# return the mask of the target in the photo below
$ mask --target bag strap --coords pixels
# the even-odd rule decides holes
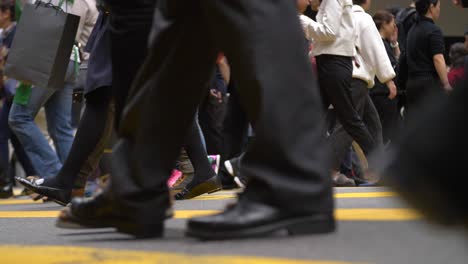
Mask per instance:
[[[65,1],[65,12],[68,12],[68,3],[71,3],[73,5],[75,1],[76,0],[60,0],[59,5],[57,6],[62,7],[62,6]]]

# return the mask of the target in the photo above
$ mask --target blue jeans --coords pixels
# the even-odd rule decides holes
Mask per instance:
[[[29,101],[27,105],[22,105],[13,103],[9,117],[9,124],[11,129],[16,135],[22,144],[35,170],[40,177],[47,177],[54,176],[58,173],[67,157],[71,147],[74,137],[74,130],[71,124],[72,95],[76,77],[75,74],[74,64],[71,60],[67,70],[65,87],[61,90],[55,90],[37,87],[33,87]],[[48,133],[53,140],[56,151],[52,148],[34,120],[41,107],[45,108]]]
[[[9,145],[10,140],[15,153],[18,160],[22,166],[27,176],[28,175],[37,175],[26,153],[25,152],[23,147],[15,135],[11,131],[8,125],[8,117],[11,107],[12,103],[9,99],[5,98],[2,106],[0,112],[0,172],[1,170],[0,179],[0,184],[13,182],[13,179],[10,179],[10,176],[13,175],[11,170],[10,172]]]

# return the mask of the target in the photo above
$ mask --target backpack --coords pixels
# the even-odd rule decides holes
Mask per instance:
[[[408,33],[412,26],[416,23],[417,13],[415,8],[409,7],[410,8],[405,8],[400,10],[396,15],[395,21],[398,29],[398,41],[400,44],[400,48],[403,53],[406,49],[406,42]]]
[[[412,26],[416,23],[418,15],[415,8],[409,7],[400,10],[396,15],[396,22],[398,30],[398,41],[400,44],[400,48],[401,54],[398,63],[397,83],[397,87],[401,90],[406,90],[406,84],[408,77],[408,67],[406,59],[406,47],[407,37],[410,30]],[[404,93],[400,99],[401,104],[404,105],[406,104],[406,99]]]

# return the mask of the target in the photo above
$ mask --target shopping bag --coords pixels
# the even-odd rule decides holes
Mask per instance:
[[[74,43],[80,19],[80,17],[75,15],[64,12],[61,8],[45,2],[39,1],[33,4],[26,4],[22,14],[22,18],[18,24],[16,34],[11,47],[5,68],[5,75],[11,78],[40,87],[58,90],[64,87],[66,73]]]

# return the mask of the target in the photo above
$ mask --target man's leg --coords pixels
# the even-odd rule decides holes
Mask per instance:
[[[4,186],[12,183],[8,173],[9,165],[9,145],[10,131],[8,125],[8,116],[10,105],[4,98],[3,104],[0,110],[0,188]]]
[[[339,56],[321,55],[317,57],[319,85],[323,95],[333,106],[337,119],[342,124],[343,128],[360,146],[366,154],[370,153],[374,147],[375,143],[369,131],[362,120],[353,103],[351,88],[352,80],[352,62],[351,58]]]
[[[379,150],[377,151],[382,151],[384,146],[383,139],[383,132],[382,123],[378,112],[376,107],[373,102],[368,93],[367,92],[365,100],[365,107],[363,115],[363,120],[372,136],[374,138],[375,146],[374,151]]]
[[[55,91],[55,92],[47,101],[44,106],[45,107],[48,131],[54,143],[57,155],[62,165],[66,160],[69,152],[73,143],[74,137],[74,128],[72,127],[71,112],[73,90],[75,82],[75,62],[70,61],[67,72],[65,85],[62,90]]]
[[[217,53],[207,32],[206,25],[200,16],[201,12],[198,1],[167,0],[158,2],[155,15],[149,54],[132,91],[121,123],[120,134],[122,138],[115,148],[111,187],[116,200],[141,226],[150,228],[166,217],[166,210],[170,205],[167,180],[183,145],[187,137],[187,132],[203,94],[205,93],[214,70]],[[120,166],[124,161],[127,165],[127,169]],[[176,98],[178,107],[173,108]]]
[[[252,124],[254,124],[256,136],[242,160],[241,173],[249,177],[250,181],[245,192],[247,199],[258,201],[292,212],[304,214],[320,212],[333,214],[333,203],[331,195],[331,181],[327,175],[328,151],[325,147],[323,128],[322,111],[317,84],[304,51],[303,37],[293,1],[251,1],[247,0],[233,1],[222,1],[202,1],[204,13],[208,20],[213,37],[230,62],[238,84],[240,98]]]
[[[205,16],[209,19],[211,31],[218,44],[230,61],[232,69],[236,73],[241,101],[245,107],[251,122],[254,126],[256,136],[242,158],[241,174],[249,177],[249,181],[237,204],[229,207],[218,215],[192,219],[188,222],[188,235],[200,238],[211,239],[242,238],[269,234],[278,230],[286,230],[291,234],[302,234],[331,232],[335,228],[331,182],[327,172],[328,164],[328,151],[325,147],[324,122],[317,84],[313,77],[311,66],[304,51],[303,36],[297,17],[297,12],[293,1],[254,1],[244,0],[234,1],[224,0],[222,1],[202,1]]]
[[[9,124],[11,129],[16,135],[23,146],[25,151],[38,175],[43,178],[56,175],[60,169],[62,165],[55,152],[51,147],[42,132],[37,125],[34,120],[39,110],[52,95],[53,95],[54,91],[43,88],[33,87],[29,101],[27,105],[21,105],[13,102],[9,117]]]
[[[340,166],[346,154],[348,153],[352,143],[353,139],[341,122],[337,122],[336,126],[334,130],[329,139],[331,143],[333,151],[333,157],[334,157],[332,169],[339,171]],[[368,103],[368,92],[367,83],[361,80],[353,79],[351,83],[350,96],[352,105],[355,110],[361,119],[363,120],[365,111]],[[378,139],[374,139],[376,143]],[[381,128],[380,130],[380,136],[381,134]]]

